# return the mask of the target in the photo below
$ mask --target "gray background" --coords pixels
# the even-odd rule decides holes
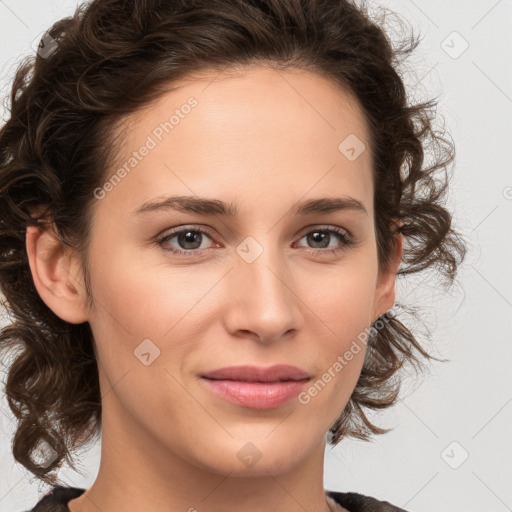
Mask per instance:
[[[392,432],[367,443],[351,440],[342,441],[336,448],[326,447],[325,489],[360,492],[386,500],[411,512],[485,510],[489,512],[512,510],[512,421],[512,389],[510,376],[512,316],[511,226],[512,212],[512,177],[509,154],[512,143],[512,0],[453,1],[429,0],[373,2],[388,6],[406,19],[426,37],[404,71],[404,78],[414,100],[440,96],[438,111],[455,142],[457,157],[449,205],[455,212],[454,222],[467,238],[469,251],[455,287],[446,293],[429,279],[421,276],[398,281],[398,301],[420,305],[432,338],[424,344],[432,354],[450,358],[453,362],[433,364],[430,373],[418,378],[413,375],[404,383],[402,398],[397,407],[378,416],[379,426],[395,428]],[[33,53],[32,42],[56,20],[72,13],[78,2],[74,0],[0,0],[0,87],[3,99],[20,56]],[[0,512],[19,512],[30,508],[47,489],[32,478],[12,457],[10,444],[15,420],[0,393]],[[89,487],[95,479],[99,462],[99,443],[83,450],[82,466],[85,476],[64,469],[60,475],[70,486]],[[0,376],[4,383],[6,361],[2,361]]]

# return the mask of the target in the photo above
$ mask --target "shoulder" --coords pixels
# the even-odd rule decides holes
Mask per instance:
[[[353,492],[346,492],[326,491],[326,494],[334,499],[339,504],[350,512],[407,512],[406,510],[393,505],[387,501],[382,501],[372,497]]]
[[[41,498],[39,500],[33,508],[25,512],[68,512],[69,510],[67,506],[67,502],[79,496],[86,491],[85,489],[73,487],[67,487],[55,486],[46,494]]]

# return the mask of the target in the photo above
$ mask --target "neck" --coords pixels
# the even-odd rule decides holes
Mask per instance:
[[[343,508],[334,508],[334,502],[326,497],[323,485],[324,446],[323,438],[309,453],[301,454],[300,463],[293,465],[286,464],[287,457],[283,456],[284,463],[279,467],[265,466],[263,458],[251,468],[247,469],[239,464],[240,471],[224,471],[201,465],[201,454],[177,453],[152,436],[140,425],[136,426],[126,417],[111,414],[104,407],[102,421],[101,460],[98,474],[94,484],[79,497],[69,502],[68,506],[71,512],[91,512],[115,510],[131,511],[150,510],[154,512],[184,511],[191,512],[212,512],[220,510],[224,512],[266,512],[270,510],[281,512],[329,512]],[[293,454],[292,461],[298,456]]]

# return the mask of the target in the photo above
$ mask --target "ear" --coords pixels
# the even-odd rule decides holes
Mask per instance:
[[[380,272],[378,277],[375,298],[375,302],[372,323],[376,321],[379,317],[391,309],[395,301],[395,289],[396,275],[402,258],[403,244],[402,234],[398,232],[395,235],[395,239],[394,250],[387,268]]]
[[[26,229],[26,248],[31,272],[34,284],[41,298],[54,313],[64,321],[75,324],[83,323],[88,320],[87,312],[85,306],[85,290],[80,278],[74,276],[82,274],[77,255],[62,243],[56,233],[52,222],[49,227],[39,227],[31,226]]]

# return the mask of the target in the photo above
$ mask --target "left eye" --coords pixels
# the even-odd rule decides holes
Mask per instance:
[[[326,240],[328,242],[332,240],[333,236],[339,240],[341,240],[342,246],[346,246],[350,244],[350,238],[344,233],[338,230],[333,228],[327,229],[316,229],[309,232],[300,239],[307,238],[308,243],[319,244],[322,246],[315,248],[324,249],[330,248],[327,242],[327,245],[325,245]],[[334,249],[336,249],[337,244],[335,244]]]

